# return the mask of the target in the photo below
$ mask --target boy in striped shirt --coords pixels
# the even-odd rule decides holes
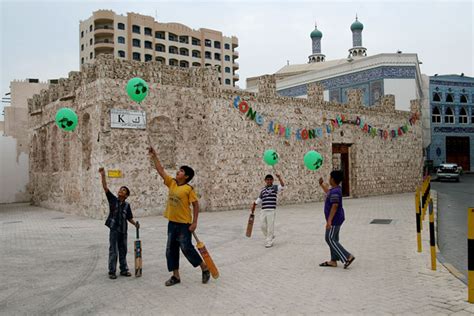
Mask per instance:
[[[261,228],[264,235],[266,238],[265,248],[269,248],[273,246],[273,242],[275,238],[274,233],[275,212],[277,203],[277,194],[283,190],[284,183],[280,175],[276,173],[276,175],[281,185],[273,185],[274,177],[269,173],[265,178],[266,186],[262,189],[258,198],[253,204],[251,208],[252,215],[254,213],[256,205],[260,204],[260,202],[262,206],[261,211]]]

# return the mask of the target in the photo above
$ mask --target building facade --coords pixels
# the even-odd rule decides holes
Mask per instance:
[[[431,76],[429,83],[430,100],[431,122],[431,143],[428,149],[428,160],[432,161],[434,167],[438,166],[442,163],[456,163],[463,167],[464,171],[474,171],[474,78],[465,76],[463,75],[439,75]]]
[[[69,77],[29,101],[29,128],[31,140],[30,163],[30,185],[34,203],[47,207],[99,218],[104,216],[109,212],[97,170],[102,166],[107,169],[109,189],[116,191],[122,185],[127,185],[132,192],[129,200],[137,216],[162,214],[165,206],[168,191],[151,163],[146,149],[150,138],[167,173],[174,175],[180,165],[189,165],[197,171],[191,183],[198,193],[200,205],[204,211],[217,211],[248,207],[258,195],[266,174],[273,173],[274,169],[263,162],[263,151],[272,148],[280,155],[280,161],[275,167],[284,177],[287,187],[278,201],[284,204],[320,201],[325,197],[318,184],[319,177],[326,178],[332,169],[344,169],[345,180],[343,187],[344,194],[355,197],[413,191],[422,179],[421,125],[418,119],[420,110],[418,101],[412,101],[410,112],[395,110],[394,96],[383,96],[378,106],[364,107],[360,90],[350,90],[347,105],[324,101],[322,85],[309,84],[307,99],[279,96],[276,91],[276,75],[260,77],[257,94],[219,85],[219,74],[215,69],[199,67],[188,68],[172,67],[160,64],[121,60],[105,54],[99,56],[94,63],[85,65],[80,72],[72,72]],[[138,105],[131,102],[124,89],[131,73],[143,78],[150,86],[150,94]],[[78,114],[79,124],[74,132],[64,132],[54,122],[55,113],[62,107],[72,108]],[[310,149],[320,152],[324,159],[322,167],[316,171],[305,169],[303,157]],[[121,126],[114,115],[118,112],[123,113],[122,120],[131,126]]]
[[[378,54],[371,56],[367,56],[367,49],[363,46],[362,35],[363,25],[357,18],[350,27],[352,34],[352,46],[348,51],[348,58],[328,60],[322,52],[321,45],[323,34],[316,26],[310,35],[312,43],[312,53],[307,64],[286,65],[275,73],[277,80],[277,90],[279,95],[303,98],[307,97],[307,85],[311,83],[320,83],[324,88],[324,100],[340,103],[348,103],[348,91],[352,89],[362,89],[364,106],[372,106],[377,104],[384,95],[395,95],[396,109],[410,111],[410,101],[414,99],[423,99],[423,91],[419,60],[417,54],[409,54],[400,52]],[[256,91],[258,77],[247,78],[247,90]],[[425,103],[426,109],[429,103]]]
[[[0,186],[2,189],[0,193],[0,203],[4,203],[25,202],[30,200],[27,186],[29,181],[29,150],[28,117],[28,105],[27,100],[50,86],[56,80],[50,80],[47,82],[41,82],[37,79],[28,79],[24,80],[15,80],[10,83],[10,106],[4,107],[4,115],[3,130],[0,136],[0,146],[1,150],[0,165]]]
[[[236,60],[239,56],[237,49],[239,40],[235,36],[229,37],[225,36],[219,31],[202,28],[194,30],[180,23],[160,23],[152,17],[128,12],[126,16],[116,14],[110,10],[94,11],[92,16],[86,20],[80,22],[79,38],[80,46],[80,64],[92,63],[99,54],[111,54],[120,59],[149,62],[156,61],[166,65],[177,66],[185,68],[207,66],[215,66],[220,73],[219,82],[225,86],[235,86],[239,78],[237,71],[239,66]]]

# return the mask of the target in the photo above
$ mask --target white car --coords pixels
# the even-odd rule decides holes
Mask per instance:
[[[437,172],[437,176],[438,180],[454,180],[457,182],[461,181],[460,180],[460,170],[461,170],[457,164],[449,163],[444,163],[446,164],[441,164],[438,168]]]

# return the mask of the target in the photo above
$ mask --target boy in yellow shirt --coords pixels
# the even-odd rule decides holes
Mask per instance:
[[[200,266],[202,270],[202,283],[208,283],[210,276],[208,268],[192,244],[191,239],[192,232],[196,230],[199,210],[199,203],[195,192],[192,186],[188,184],[194,176],[194,170],[187,166],[181,166],[177,172],[174,179],[166,173],[159,160],[153,147],[150,144],[149,153],[157,171],[164,181],[164,183],[169,189],[168,201],[164,215],[169,221],[168,226],[168,236],[166,254],[168,270],[173,273],[170,279],[165,282],[165,286],[170,286],[180,283],[179,266],[179,251],[180,249],[191,264],[195,267]],[[193,214],[191,215],[190,203],[193,205]]]

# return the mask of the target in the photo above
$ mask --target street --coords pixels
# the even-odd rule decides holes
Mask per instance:
[[[438,192],[438,211],[437,215],[438,233],[438,246],[445,260],[450,263],[463,274],[467,279],[467,207],[474,207],[474,174],[463,174],[459,183],[455,182],[447,181],[440,182],[436,181],[431,181],[431,187]]]

